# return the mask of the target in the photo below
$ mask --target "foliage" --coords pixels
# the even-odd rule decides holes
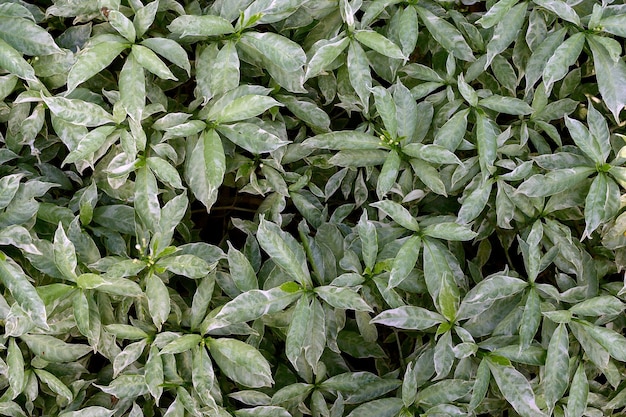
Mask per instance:
[[[4,330],[0,340],[0,416],[57,415],[64,417],[157,416],[387,417],[479,415],[570,416],[612,415],[626,406],[626,351],[623,272],[626,267],[626,215],[621,212],[626,181],[623,112],[626,101],[626,64],[622,48],[626,30],[626,6],[607,0],[502,0],[471,4],[441,0],[245,0],[183,1],[99,0],[36,2],[1,0],[0,5],[0,319]]]

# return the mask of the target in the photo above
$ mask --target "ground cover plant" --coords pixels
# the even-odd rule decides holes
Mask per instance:
[[[218,0],[214,1],[68,0],[39,1],[1,0],[0,13],[0,415],[81,417],[198,416],[232,417],[587,416],[623,415],[626,404],[626,347],[624,311],[626,255],[626,214],[622,213],[626,155],[623,114],[626,103],[625,5],[608,0],[505,0],[478,2],[415,0]]]

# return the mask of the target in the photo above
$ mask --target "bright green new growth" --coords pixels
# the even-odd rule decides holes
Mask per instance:
[[[595,416],[620,414],[626,405],[626,358],[625,315],[626,223],[622,191],[626,186],[624,110],[626,103],[626,8],[611,1],[493,0],[471,4],[439,0],[150,0],[63,0],[41,1],[1,0],[0,11],[0,416],[165,417],[201,416],[230,417]]]

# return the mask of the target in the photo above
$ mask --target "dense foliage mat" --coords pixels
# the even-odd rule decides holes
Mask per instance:
[[[626,65],[622,43],[626,33],[626,6],[610,0],[504,0],[473,3],[438,0],[219,0],[215,1],[61,0],[28,2],[0,1],[0,341],[0,415],[83,417],[135,416],[298,417],[520,416],[525,417],[623,415],[626,404],[626,350],[625,325],[626,214],[621,213],[626,176],[626,139],[620,116],[626,103]]]

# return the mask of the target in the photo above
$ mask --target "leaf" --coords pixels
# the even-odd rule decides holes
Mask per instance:
[[[9,384],[9,386],[13,392],[12,398],[15,398],[23,391],[25,383],[25,372],[23,355],[14,338],[10,338],[6,359],[7,368],[7,377]]]
[[[392,41],[380,34],[372,30],[358,30],[354,32],[354,37],[362,44],[383,55],[393,59],[399,59],[406,60],[407,58],[402,52],[402,50]]]
[[[148,393],[147,386],[143,375],[124,374],[115,379],[107,386],[94,385],[107,394],[123,399],[128,399],[135,398],[141,395]]]
[[[14,16],[10,17],[1,16],[0,19],[0,38],[10,45],[18,51],[24,54],[34,56],[41,56],[63,52],[56,44],[53,37],[43,28],[37,25],[36,23],[29,19]]]
[[[43,328],[48,328],[46,323],[47,319],[46,309],[44,304],[33,285],[32,285],[20,266],[2,252],[0,252],[0,280],[6,289],[8,289],[15,300],[34,323]]]
[[[390,200],[383,200],[370,204],[370,206],[380,209],[402,227],[417,232],[420,230],[418,222],[408,210],[401,205]]]
[[[589,35],[587,40],[593,54],[594,64],[599,91],[605,103],[614,116],[615,120],[619,122],[619,114],[626,104],[626,88],[624,88],[626,81],[626,63],[622,60],[613,60],[601,41],[597,40],[596,35]]]
[[[245,409],[240,409],[235,411],[235,417],[290,417],[292,416],[285,408],[277,406],[258,406],[253,408]]]
[[[172,354],[177,354],[188,351],[199,345],[202,340],[202,336],[198,334],[185,334],[174,339],[162,348],[159,355]]]
[[[569,368],[569,356],[568,352],[569,346],[569,339],[567,330],[565,324],[559,324],[550,339],[545,364],[545,374],[542,383],[544,394],[548,407],[549,413],[553,410],[556,403],[565,393],[569,384],[569,373],[565,371]]]
[[[494,26],[501,21],[504,16],[509,12],[511,8],[517,4],[518,0],[500,0],[491,6],[487,12],[479,19],[475,22],[486,29]]]
[[[76,61],[70,70],[67,76],[67,86],[68,92],[72,92],[77,86],[100,72],[111,64],[112,62],[121,52],[130,46],[122,41],[101,41],[81,51],[76,57]]]
[[[356,131],[337,131],[335,132],[322,134],[311,137],[302,142],[303,145],[308,147],[315,148],[339,150],[370,150],[381,148],[380,139],[374,136]]]
[[[497,152],[498,146],[497,141],[497,137],[499,133],[499,129],[495,123],[481,112],[476,112],[476,139],[478,148],[478,152],[481,169],[483,173],[490,172],[497,157]]]
[[[361,311],[373,312],[372,308],[368,305],[366,301],[361,298],[356,291],[346,287],[340,287],[329,285],[327,286],[319,286],[314,289],[314,292],[327,303],[336,308],[341,309],[347,309]]]
[[[462,163],[454,153],[443,147],[435,144],[410,143],[402,148],[403,152],[408,155],[435,164],[456,164],[461,165]]]
[[[140,38],[144,35],[153,23],[154,22],[159,5],[159,0],[157,0],[149,3],[142,7],[138,8],[135,12],[133,23],[137,37]]]
[[[77,262],[76,254],[74,244],[69,240],[60,221],[59,223],[54,236],[54,260],[55,264],[59,270],[64,276],[67,279],[75,282],[77,278],[76,272]]]
[[[203,203],[208,213],[217,199],[218,189],[221,185],[223,180],[226,168],[226,161],[223,146],[220,138],[213,128],[202,132],[199,139],[195,140],[188,140],[189,155],[185,162],[185,176],[189,187],[197,199]]]
[[[535,288],[531,288],[528,292],[526,301],[523,312],[519,330],[520,344],[520,350],[525,350],[530,346],[540,325],[541,317],[541,309],[540,305],[541,301]]]
[[[72,362],[84,356],[93,350],[90,346],[74,343],[68,343],[64,342],[59,339],[52,336],[46,335],[25,334],[20,337],[28,346],[31,351],[36,355],[49,362],[60,363]]]
[[[282,104],[271,97],[259,95],[245,95],[236,99],[222,107],[214,106],[209,112],[207,118],[219,124],[239,121],[249,119],[263,113],[273,107],[282,106]]]
[[[486,278],[468,291],[462,301],[457,315],[457,319],[465,319],[479,316],[483,312],[490,308],[495,302],[501,299],[511,297],[520,292],[529,285],[527,282],[518,278],[502,275],[495,275]]]
[[[207,15],[198,16],[194,15],[183,15],[174,19],[168,27],[169,31],[173,33],[178,34],[182,37],[191,36],[207,37],[216,36],[234,33],[234,28],[227,20],[219,16]]]
[[[534,50],[526,66],[526,91],[530,91],[536,82],[541,78],[547,62],[557,49],[562,43],[567,31],[566,28],[561,28],[546,36],[546,37]]]
[[[591,159],[596,163],[601,164],[605,162],[604,152],[597,140],[593,137],[587,128],[580,122],[565,115],[565,123],[576,145]]]
[[[305,346],[307,336],[308,324],[311,319],[312,313],[311,305],[309,296],[306,295],[299,298],[294,310],[293,309],[285,342],[285,354],[295,369],[299,370],[298,359],[302,356],[302,352]]]
[[[516,98],[496,95],[494,94],[479,101],[478,104],[483,107],[502,113],[514,115],[527,115],[533,113],[534,111],[532,107],[522,100]]]
[[[573,417],[581,417],[587,407],[587,401],[589,390],[589,385],[587,377],[585,373],[584,362],[581,361],[572,380],[569,390],[569,395],[567,403],[568,416]]]
[[[534,3],[552,12],[562,19],[570,22],[577,26],[581,25],[580,19],[576,12],[570,5],[563,1],[559,0],[533,0]]]
[[[268,314],[272,314],[283,310],[292,303],[301,297],[302,291],[291,292],[285,291],[279,287],[268,290],[262,290],[252,289],[242,293],[224,305],[214,319],[231,323],[240,323],[255,320]]]
[[[467,130],[469,108],[456,113],[437,130],[435,135],[434,144],[441,146],[447,149],[451,152],[453,152],[458,148],[462,141]]]
[[[418,235],[413,235],[407,240],[403,244],[395,257],[389,277],[388,287],[393,288],[397,286],[408,277],[417,262],[421,246],[421,237]]]
[[[246,31],[239,40],[255,49],[269,62],[288,72],[295,72],[302,68],[306,63],[306,56],[300,45],[285,37],[275,33],[269,32],[261,32]]]
[[[184,276],[195,279],[204,278],[209,273],[212,268],[200,257],[192,254],[182,254],[184,255],[179,255],[162,258],[155,264],[175,274]]]
[[[606,295],[607,296],[599,296],[587,299],[571,307],[569,311],[574,314],[582,316],[592,316],[615,315],[620,314],[625,308],[624,303],[615,297]]]
[[[139,359],[145,348],[148,340],[144,339],[137,342],[132,343],[126,346],[115,358],[113,362],[113,372],[114,378],[118,376],[121,371]]]
[[[116,128],[113,126],[101,126],[92,130],[81,138],[77,145],[77,147],[71,151],[63,161],[63,164],[82,162],[86,160],[91,160],[94,154],[100,150],[106,142],[108,138]]]
[[[333,42],[332,41],[326,42],[318,48],[315,51],[309,59],[306,68],[305,79],[309,79],[319,75],[321,73],[329,66],[333,63],[346,48],[349,42],[349,38],[345,37]]]
[[[349,43],[347,58],[347,66],[350,83],[359,98],[366,112],[369,107],[369,97],[372,86],[372,77],[369,66],[369,61],[365,52],[358,42],[353,40]]]
[[[1,39],[0,40],[0,67],[25,80],[32,81],[37,81],[34,70],[30,64],[22,57],[22,55],[11,46]]]
[[[618,185],[604,173],[600,173],[593,181],[586,198],[584,211],[586,227],[582,237],[589,236],[603,223],[607,221],[615,215],[619,211],[620,205],[620,193]]]
[[[145,286],[146,296],[148,300],[148,308],[152,321],[157,328],[161,329],[162,324],[166,322],[171,310],[170,298],[168,290],[162,279],[155,274],[149,274],[146,278]]]
[[[270,365],[260,352],[251,346],[238,340],[226,338],[216,339],[211,338],[207,340],[207,346],[212,357],[220,369],[227,377],[235,382],[248,387],[255,388],[259,388],[272,385],[273,381],[271,373]]]
[[[202,401],[207,405],[215,402],[211,395],[211,391],[214,385],[215,378],[213,366],[205,346],[196,346],[192,348],[192,363],[193,367],[192,374],[192,383],[196,392]]]
[[[144,39],[140,44],[150,49],[168,60],[175,65],[185,70],[189,76],[191,72],[191,67],[187,53],[183,47],[180,44],[173,40],[166,38],[158,37],[160,38],[150,38]],[[146,8],[150,5],[147,5]],[[151,4],[156,2],[152,2]]]
[[[614,359],[624,362],[626,362],[626,338],[615,331],[604,327],[593,325],[587,322],[581,321],[576,321],[583,325],[585,331],[590,334],[592,338],[605,348]]]
[[[491,38],[486,47],[487,51],[487,61],[484,68],[486,68],[490,65],[494,57],[504,51],[517,37],[525,21],[528,6],[526,1],[511,8],[498,23],[494,30],[494,34]]]
[[[461,207],[458,213],[458,222],[462,224],[468,224],[479,216],[486,206],[492,191],[493,185],[492,181],[485,181],[480,184],[466,196],[464,196]]]
[[[164,373],[163,362],[158,349],[155,345],[151,345],[148,357],[145,364],[144,371],[146,383],[149,392],[156,401],[159,400],[163,392]]]
[[[81,274],[77,279],[77,284],[79,288],[86,289],[96,289],[103,292],[111,294],[132,297],[139,297],[143,295],[140,287],[134,282],[125,278],[115,278],[104,275],[99,275],[91,273]]]
[[[384,398],[365,403],[360,405],[351,412],[349,413],[347,417],[395,417],[402,408],[403,404],[401,399],[397,398]]]
[[[121,72],[120,70],[119,83],[120,98],[128,115],[136,122],[140,123],[142,119],[142,115],[145,107],[145,98],[146,94],[145,77],[143,69],[132,54],[127,57]]]
[[[425,8],[421,7],[415,7],[420,17],[420,18],[427,28],[432,37],[445,49],[452,53],[456,57],[464,61],[473,62],[475,59],[471,49],[461,34],[453,25],[446,21],[435,15]]]
[[[566,76],[571,66],[574,65],[581,52],[585,42],[585,36],[581,31],[571,36],[560,45],[556,49],[553,54],[547,62],[543,72],[543,81],[547,91],[550,91],[553,84]]]
[[[150,72],[162,79],[178,80],[177,79],[161,59],[150,49],[142,45],[136,44],[132,46],[131,55],[136,59],[137,63]]]
[[[591,173],[595,172],[595,168],[584,166],[553,170],[544,175],[540,174],[533,175],[519,186],[517,191],[522,194],[532,197],[545,197],[559,193],[579,184],[587,178]]]
[[[491,373],[486,359],[481,361],[476,372],[476,376],[469,405],[470,410],[476,409],[483,401],[488,390],[491,377]]]
[[[7,175],[0,178],[0,209],[6,208],[11,202],[15,196],[18,191],[20,184],[21,179],[24,177],[22,174],[14,174],[10,175]]]
[[[59,417],[110,417],[114,415],[116,410],[110,410],[106,408],[99,406],[90,406],[80,409],[82,410],[65,412],[59,414]]]
[[[311,279],[305,258],[304,251],[300,245],[291,237],[291,243],[285,240],[287,235],[275,224],[265,220],[261,219],[256,237],[261,247],[284,272],[294,278],[298,283],[304,287],[312,287]]]
[[[423,229],[423,234],[430,237],[452,241],[465,241],[470,240],[477,236],[477,233],[465,226],[455,223],[447,222],[429,225]]]
[[[421,307],[413,306],[405,306],[384,311],[372,319],[370,323],[381,324],[407,330],[424,330],[441,323],[445,322],[445,318],[439,314]]]
[[[277,136],[273,133],[254,123],[239,122],[234,124],[218,126],[217,130],[231,141],[237,145],[248,151],[258,155],[264,153],[272,152],[290,143]]]
[[[49,97],[41,96],[45,103],[53,114],[63,120],[79,126],[94,127],[103,125],[114,121],[112,115],[106,112],[103,108],[96,104],[78,99],[69,99],[62,97]]]
[[[512,366],[506,366],[498,363],[490,357],[487,357],[487,363],[492,374],[500,390],[506,399],[513,407],[518,414],[523,417],[544,417],[546,416],[537,406],[534,393],[530,384],[524,376]]]
[[[134,43],[137,35],[133,22],[120,12],[116,10],[110,10],[107,17],[110,25],[121,35],[125,38],[131,43]]]

